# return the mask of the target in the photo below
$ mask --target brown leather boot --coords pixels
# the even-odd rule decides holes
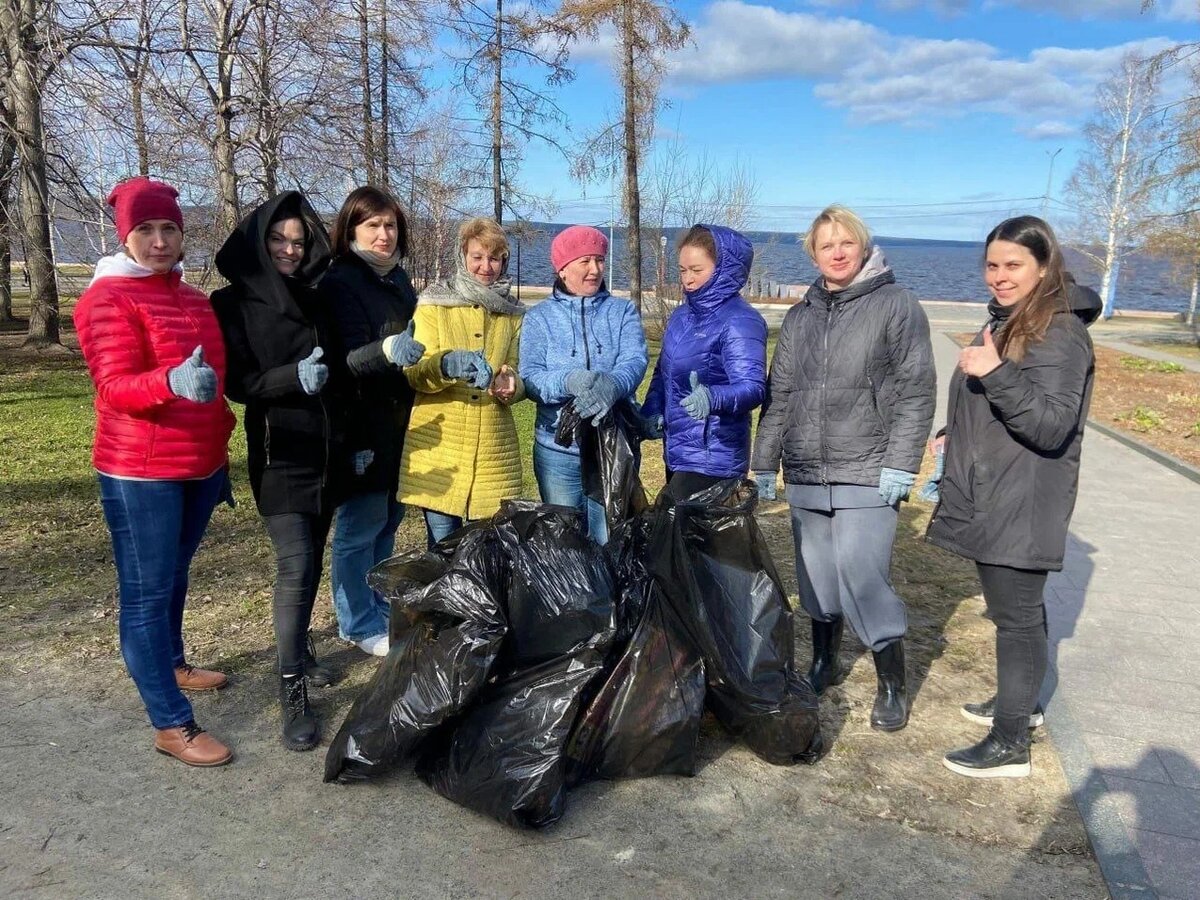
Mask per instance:
[[[183,725],[165,729],[156,729],[154,746],[156,751],[172,756],[188,765],[199,767],[210,767],[224,765],[234,758],[231,750],[191,721]]]
[[[182,690],[199,691],[209,691],[221,689],[229,683],[226,675],[219,672],[197,668],[186,663],[182,666],[174,669],[177,686]]]

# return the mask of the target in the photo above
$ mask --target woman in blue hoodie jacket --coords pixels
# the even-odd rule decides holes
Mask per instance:
[[[753,257],[752,244],[738,231],[714,225],[695,225],[679,243],[680,276],[686,301],[671,314],[663,339],[661,352],[642,411],[650,429],[663,437],[669,488],[674,496],[685,497],[718,480],[744,476],[749,469],[751,412],[763,402],[766,392],[766,322],[739,294],[747,280]]]
[[[589,536],[600,545],[608,540],[603,506],[585,496],[582,484],[578,446],[559,447],[554,439],[561,410],[572,399],[581,415],[598,423],[618,401],[634,394],[645,373],[649,361],[640,315],[630,302],[610,296],[604,284],[604,267],[608,246],[606,237],[597,228],[575,225],[557,235],[551,245],[551,262],[558,276],[551,295],[526,313],[519,345],[519,372],[529,397],[537,404],[533,466],[543,502],[576,507],[583,514]]]

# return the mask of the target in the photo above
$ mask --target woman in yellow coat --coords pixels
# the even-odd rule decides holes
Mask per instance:
[[[520,327],[525,308],[509,297],[511,282],[505,273],[510,250],[503,230],[491,219],[474,218],[460,226],[458,270],[448,284],[436,283],[422,291],[414,316],[416,340],[427,348],[421,360],[404,371],[416,394],[401,464],[399,500],[423,509],[430,546],[469,521],[493,515],[503,499],[522,495],[521,453],[510,405],[526,396],[517,368]]]

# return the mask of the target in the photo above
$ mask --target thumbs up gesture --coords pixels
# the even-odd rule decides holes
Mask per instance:
[[[982,377],[988,374],[998,367],[1002,361],[995,344],[991,327],[987,326],[983,331],[983,342],[981,346],[972,346],[964,348],[960,353],[958,366],[967,376]]]
[[[203,346],[197,346],[188,359],[168,371],[168,385],[176,396],[198,403],[207,403],[213,401],[216,397],[218,382],[217,374],[204,360]]]
[[[700,383],[697,371],[691,371],[689,375],[689,384],[692,390],[680,403],[689,416],[697,420],[704,420],[711,414],[711,393],[707,387]]]
[[[410,320],[406,329],[402,333],[385,338],[383,342],[383,352],[388,361],[394,365],[402,367],[413,365],[420,361],[426,350],[425,346],[414,339],[415,329],[415,320]]]
[[[314,395],[318,393],[328,380],[329,372],[328,367],[319,361],[323,358],[323,349],[319,346],[315,346],[309,356],[297,363],[297,376],[303,390],[309,395]]]

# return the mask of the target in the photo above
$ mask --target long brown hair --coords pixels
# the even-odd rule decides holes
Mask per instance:
[[[996,336],[996,347],[1001,356],[1016,361],[1022,360],[1029,345],[1043,339],[1054,314],[1069,310],[1066,278],[1062,251],[1051,227],[1042,219],[1032,216],[1020,216],[1004,220],[988,234],[985,244],[985,262],[987,248],[996,240],[1011,242],[1027,248],[1044,271],[1044,275],[1031,293],[1019,302],[1004,326]]]
[[[331,233],[333,255],[340,256],[350,252],[355,228],[370,217],[388,212],[394,214],[397,224],[397,248],[401,258],[408,256],[408,226],[406,217],[400,203],[388,192],[372,186],[363,186],[352,191],[345,200],[335,220]]]

